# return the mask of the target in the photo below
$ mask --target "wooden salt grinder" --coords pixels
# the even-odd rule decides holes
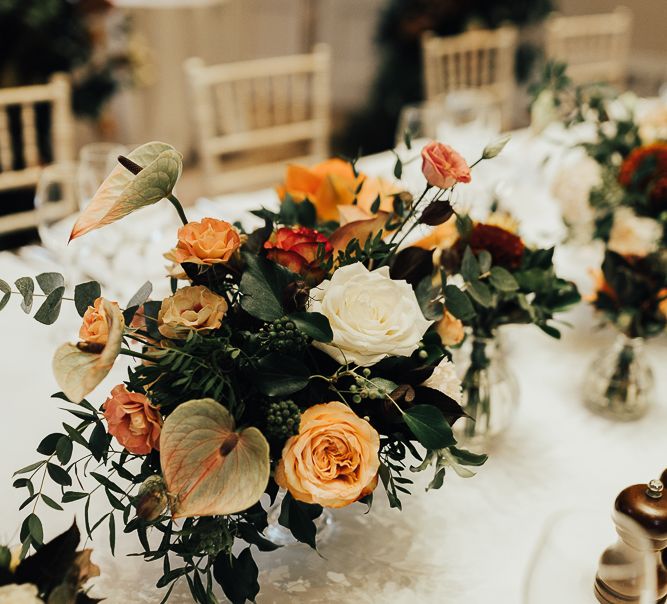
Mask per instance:
[[[595,595],[600,604],[638,604],[641,600],[641,591],[643,583],[641,577],[647,550],[655,557],[657,580],[657,604],[662,604],[667,601],[667,570],[663,561],[663,552],[667,547],[667,494],[663,494],[663,481],[653,480],[647,484],[639,484],[628,487],[619,494],[615,502],[613,518],[619,538],[618,542],[605,550],[601,557],[595,584]],[[636,532],[637,525],[645,531],[646,542]],[[667,469],[661,478],[667,479]]]

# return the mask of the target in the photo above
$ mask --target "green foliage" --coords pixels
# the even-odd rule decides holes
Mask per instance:
[[[267,411],[266,422],[266,436],[281,442],[286,441],[289,437],[298,433],[300,422],[300,411],[298,406],[291,400],[284,400],[270,403]]]

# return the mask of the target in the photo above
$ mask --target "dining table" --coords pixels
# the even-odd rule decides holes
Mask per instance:
[[[616,422],[593,414],[583,405],[583,380],[595,356],[613,342],[615,334],[584,300],[563,315],[562,337],[555,340],[530,324],[502,328],[503,353],[519,384],[518,410],[509,428],[487,447],[488,461],[469,479],[449,471],[441,489],[427,491],[428,472],[412,474],[411,496],[402,497],[403,510],[391,509],[380,486],[369,513],[360,503],[335,511],[317,552],[302,544],[288,545],[272,553],[258,553],[260,591],[258,604],[293,602],[500,604],[536,604],[526,599],[526,586],[552,520],[567,510],[588,510],[610,524],[614,499],[625,486],[658,478],[667,465],[667,339],[664,335],[648,341],[646,351],[655,376],[655,393],[649,413],[635,422]],[[26,492],[11,487],[15,470],[42,458],[34,451],[42,438],[73,418],[51,394],[59,390],[51,371],[52,354],[59,344],[76,339],[81,320],[72,304],[64,300],[60,320],[48,327],[22,313],[17,295],[0,313],[1,354],[0,457],[0,543],[17,544],[20,523],[33,506],[19,510]],[[601,265],[601,244],[569,241],[558,200],[554,196],[554,179],[566,177],[559,168],[574,146],[562,131],[538,134],[525,130],[515,132],[500,156],[475,166],[471,184],[455,188],[453,206],[481,219],[495,205],[513,214],[520,223],[519,232],[527,245],[555,246],[556,272],[578,284],[584,296],[592,291],[591,272]],[[0,253],[0,278],[8,282],[47,271],[62,271],[71,289],[77,280],[98,279],[106,295],[123,305],[145,281],[153,282],[153,300],[169,294],[164,253],[174,245],[179,221],[172,208],[163,201],[57,250],[35,245]],[[102,571],[93,588],[109,604],[159,602],[164,594],[154,586],[161,573],[161,564],[126,555],[142,549],[135,536],[118,533],[115,556],[110,553],[105,523],[86,542]],[[185,209],[191,221],[209,216],[241,223],[247,230],[262,222],[249,211],[262,207],[276,209],[280,201],[272,188],[196,200]],[[65,530],[75,517],[82,528],[82,508],[72,503],[63,512],[39,505],[46,540]],[[418,145],[401,151],[405,156],[401,183],[415,194],[425,185],[420,171]],[[396,155],[387,152],[360,159],[358,166],[364,173],[392,178]],[[127,366],[121,360],[88,399],[100,406],[113,386],[123,381]],[[451,144],[460,147],[469,161],[475,160],[488,140],[452,136]],[[185,581],[181,581],[168,601],[178,604],[192,601]],[[46,492],[59,502],[56,485]],[[553,564],[567,564],[566,557],[555,557]],[[104,497],[92,505],[104,511]],[[592,591],[581,602],[595,602]],[[593,574],[597,560],[589,561]]]

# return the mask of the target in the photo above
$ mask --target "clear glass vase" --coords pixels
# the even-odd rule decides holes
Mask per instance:
[[[518,407],[519,395],[518,383],[513,373],[506,364],[505,357],[502,353],[499,339],[495,337],[488,338],[472,336],[469,359],[462,380],[462,407],[471,418],[461,418],[456,424],[456,435],[458,440],[468,448],[485,448],[489,441],[503,432],[510,424]]]
[[[283,500],[285,496],[285,491],[280,489],[274,502],[269,509],[267,515],[268,525],[264,532],[264,536],[275,544],[283,546],[299,543],[294,537],[290,530],[279,523],[280,514]],[[335,523],[332,511],[328,508],[323,508],[322,514],[313,521],[317,531],[316,536],[316,540],[319,546],[326,542],[333,532],[335,528]]]
[[[596,413],[615,420],[628,421],[640,418],[648,411],[653,395],[654,378],[651,368],[647,361],[644,348],[644,338],[631,338],[621,333],[612,346],[602,352],[589,367],[584,380],[584,401],[587,407]]]

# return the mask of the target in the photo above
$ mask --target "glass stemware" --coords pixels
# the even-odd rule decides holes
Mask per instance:
[[[79,156],[80,160],[80,171],[78,176],[79,180],[78,184],[80,197],[81,209],[87,206],[101,184],[115,166],[117,162],[118,155],[125,154],[126,150],[125,146],[116,143],[102,142],[98,142],[88,144],[81,148]]]

